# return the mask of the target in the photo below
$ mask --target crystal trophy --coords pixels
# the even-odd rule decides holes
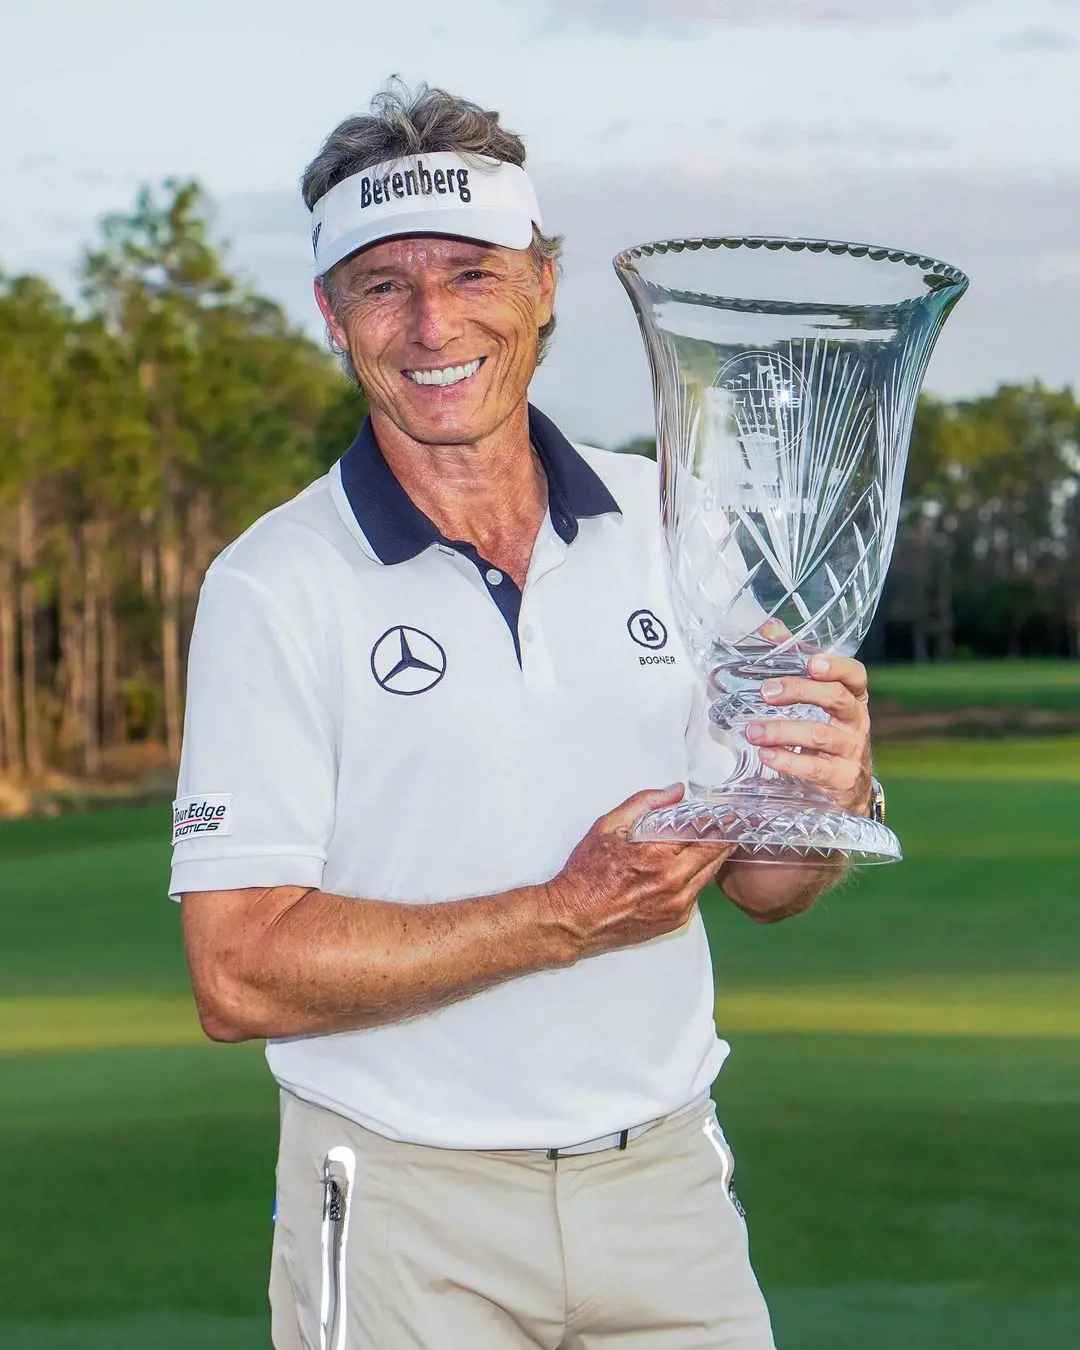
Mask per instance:
[[[734,237],[673,240],[632,247],[613,261],[634,307],[649,357],[654,392],[665,564],[676,623],[708,689],[711,722],[738,749],[737,765],[726,783],[693,784],[682,803],[646,814],[634,829],[638,840],[736,842],[735,858],[814,863],[841,856],[859,864],[899,859],[899,840],[888,827],[839,808],[820,788],[767,767],[743,733],[749,721],[782,717],[827,720],[826,712],[809,704],[779,709],[764,702],[759,688],[769,677],[802,675],[814,653],[855,654],[874,616],[893,547],[913,416],[925,371],[941,326],[969,283],[962,271],[929,257],[884,247],[807,239]]]

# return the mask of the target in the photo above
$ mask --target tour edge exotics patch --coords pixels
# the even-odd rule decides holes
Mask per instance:
[[[173,805],[173,846],[182,840],[225,836],[232,833],[232,794],[207,794],[178,798]]]

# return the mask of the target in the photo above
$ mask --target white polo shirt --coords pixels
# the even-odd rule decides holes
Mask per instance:
[[[645,459],[571,446],[548,418],[530,408],[531,435],[549,483],[549,512],[540,529],[523,592],[470,546],[446,540],[407,496],[381,455],[368,422],[332,472],[254,525],[212,564],[202,589],[192,644],[170,893],[292,884],[402,903],[445,902],[551,880],[595,819],[638,790],[683,781],[720,782],[732,768],[732,752],[708,727],[703,689],[673,625],[662,566],[655,466]],[[512,1149],[570,1146],[680,1109],[710,1085],[728,1052],[714,1030],[712,972],[702,919],[698,913],[679,933],[552,971],[526,975],[417,1019],[359,1031],[268,1042],[267,1061],[284,1088],[389,1137],[445,1147]]]

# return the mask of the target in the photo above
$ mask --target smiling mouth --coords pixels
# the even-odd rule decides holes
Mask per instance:
[[[474,375],[483,363],[484,358],[479,358],[464,365],[425,370],[406,370],[402,373],[415,384],[429,386],[433,385],[445,387],[458,384]]]

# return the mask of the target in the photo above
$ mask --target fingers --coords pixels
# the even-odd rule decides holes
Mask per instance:
[[[793,676],[765,682],[761,691],[763,699],[771,705],[779,707],[802,703],[820,707],[836,720],[858,727],[868,720],[864,688],[863,697],[858,697],[847,684],[837,680]],[[838,658],[829,658],[830,662]]]
[[[704,889],[714,881],[730,853],[734,851],[735,845],[729,845],[724,847],[724,856],[719,859],[713,859],[706,865],[693,874],[681,887],[676,897],[676,905],[684,911],[683,924],[689,919],[694,905],[698,902]]]
[[[779,643],[792,637],[791,630],[778,618],[772,617],[767,619],[757,630],[758,634],[770,642]]]
[[[868,695],[868,677],[866,667],[855,658],[834,655],[828,656],[819,655],[812,658],[808,664],[808,673],[814,680],[826,680],[838,682],[846,688],[858,702],[865,702]]]
[[[676,890],[697,882],[700,888],[708,883],[734,850],[735,844],[673,843],[659,842],[634,843],[630,845],[635,851],[639,867],[649,874],[649,884],[659,884],[665,888]]]
[[[845,756],[859,756],[862,748],[862,738],[854,729],[839,722],[827,722],[787,717],[764,722],[756,721],[748,724],[744,733],[750,742],[763,748],[762,758],[769,763],[771,756],[764,752],[764,748],[797,746],[830,755]]]
[[[758,746],[762,760],[770,769],[816,785],[842,803],[861,801],[869,782],[870,722],[867,706],[867,672],[862,663],[850,657],[817,655],[807,663],[807,675],[767,681],[762,687],[763,700],[778,708],[802,703],[821,708],[830,716],[828,721],[794,718],[757,721],[747,726],[747,739]]]
[[[811,656],[806,666],[807,675],[816,680],[833,680],[845,687],[849,694],[860,703],[867,701],[867,667],[852,656]]]
[[[598,819],[594,828],[602,833],[628,832],[641,816],[649,811],[676,804],[684,796],[685,786],[680,782],[661,789],[650,789],[637,792],[606,814]]]
[[[862,758],[849,758],[830,755],[800,754],[778,747],[766,747],[759,752],[768,767],[784,774],[818,785],[842,802],[857,795],[869,773]]]
[[[693,846],[697,852],[710,855],[694,875],[691,882],[699,882],[699,890],[714,880],[737,846],[734,842],[713,846],[705,846],[697,845]]]

